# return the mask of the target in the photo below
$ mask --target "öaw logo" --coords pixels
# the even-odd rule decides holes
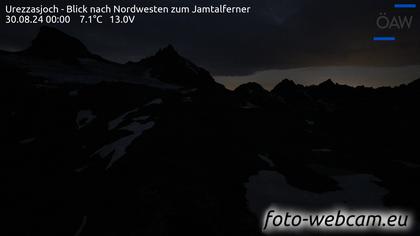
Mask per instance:
[[[377,18],[376,23],[377,28],[384,31],[398,31],[409,30],[412,28],[414,17],[413,15],[391,15],[381,12]],[[395,11],[395,9],[400,9],[399,14],[403,10],[408,10],[406,11],[412,10],[417,8],[417,4],[407,3],[396,3],[393,7]],[[372,39],[375,41],[394,41],[398,39],[394,36],[390,35],[384,36],[376,36]]]

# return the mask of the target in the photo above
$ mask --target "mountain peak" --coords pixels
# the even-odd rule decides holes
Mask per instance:
[[[93,56],[82,42],[75,38],[55,28],[50,27],[46,26],[42,26],[40,29],[38,34],[32,42],[31,46],[22,53],[24,53],[36,56],[39,56],[47,58],[58,58],[72,60],[78,58],[89,58]]]
[[[169,45],[161,49],[157,52],[157,56],[159,54],[164,55],[179,56],[178,52],[176,50],[172,44],[169,44]]]
[[[169,44],[169,45],[163,48],[159,49],[157,53],[153,56],[151,57],[155,59],[153,60],[158,60],[165,63],[174,63],[183,64],[188,63],[186,59],[181,56],[177,51],[173,45]]]
[[[319,84],[320,87],[332,87],[338,84],[335,83],[330,79],[327,80]]]
[[[283,79],[280,83],[281,84],[296,85],[294,81],[292,80],[290,80],[286,78],[287,79]]]
[[[292,91],[297,89],[298,85],[293,81],[288,79],[285,79],[283,80],[273,88],[271,92],[275,94],[282,93],[286,91]]]
[[[261,93],[268,93],[261,85],[255,82],[251,82],[249,83],[243,84],[236,88],[234,91],[238,93],[250,94]]]
[[[155,55],[149,57],[142,60],[137,63],[131,63],[131,65],[135,65],[145,69],[149,70],[152,76],[162,81],[176,84],[186,86],[203,86],[214,85],[215,82],[210,73],[194,64],[187,59],[181,56],[171,44],[159,50]]]
[[[295,87],[296,85],[296,83],[292,80],[287,79],[283,79],[277,86],[288,87]]]

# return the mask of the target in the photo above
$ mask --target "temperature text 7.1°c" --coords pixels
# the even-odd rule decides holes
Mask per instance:
[[[109,22],[113,24],[130,24],[134,23],[135,19],[135,16],[133,15],[111,15],[113,16],[109,16]],[[103,15],[80,15],[80,23],[83,24],[103,24],[105,20]]]

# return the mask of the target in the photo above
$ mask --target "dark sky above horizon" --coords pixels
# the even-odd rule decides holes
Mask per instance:
[[[215,76],[234,76],[230,78],[248,76],[265,71],[279,71],[297,68],[343,66],[358,67],[358,66],[379,68],[420,65],[420,15],[418,9],[393,10],[394,1],[382,0],[257,0],[181,0],[177,1],[163,0],[147,0],[143,1],[123,0],[117,3],[123,5],[194,5],[223,4],[244,6],[249,5],[253,7],[251,15],[170,15],[138,16],[134,25],[82,25],[78,23],[54,26],[82,40],[92,52],[118,62],[136,61],[152,54],[158,49],[172,43],[181,54],[212,72]],[[41,25],[7,25],[3,23],[0,26],[0,48],[7,50],[19,50],[27,47]],[[380,12],[386,12],[388,16],[413,16],[412,28],[408,30],[379,30],[375,23]],[[5,4],[22,5],[57,4],[57,1],[47,0],[42,1],[28,0],[7,0],[2,5],[2,19]],[[71,4],[86,4],[90,5],[117,4],[116,1],[106,1],[92,0],[88,1],[76,0]],[[394,42],[374,42],[371,37],[376,36],[389,35],[396,36],[398,40]],[[413,0],[408,0],[403,3],[418,3]]]

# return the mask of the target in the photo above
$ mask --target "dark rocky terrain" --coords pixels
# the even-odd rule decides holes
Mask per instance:
[[[231,91],[216,83],[208,72],[179,55],[172,46],[165,47],[151,57],[124,65],[110,62],[92,53],[78,40],[52,28],[43,27],[30,48],[18,53],[1,52],[0,59],[2,78],[1,95],[6,102],[2,110],[4,145],[1,169],[5,182],[1,190],[6,199],[2,208],[8,219],[3,235],[186,235],[260,235],[260,213],[271,200],[315,208],[330,207],[340,203],[350,207],[400,208],[415,211],[420,210],[418,184],[420,173],[419,149],[420,119],[420,80],[393,88],[371,88],[340,85],[328,80],[320,85],[308,86],[297,85],[292,80],[283,80],[270,92],[255,83],[245,84]]]

